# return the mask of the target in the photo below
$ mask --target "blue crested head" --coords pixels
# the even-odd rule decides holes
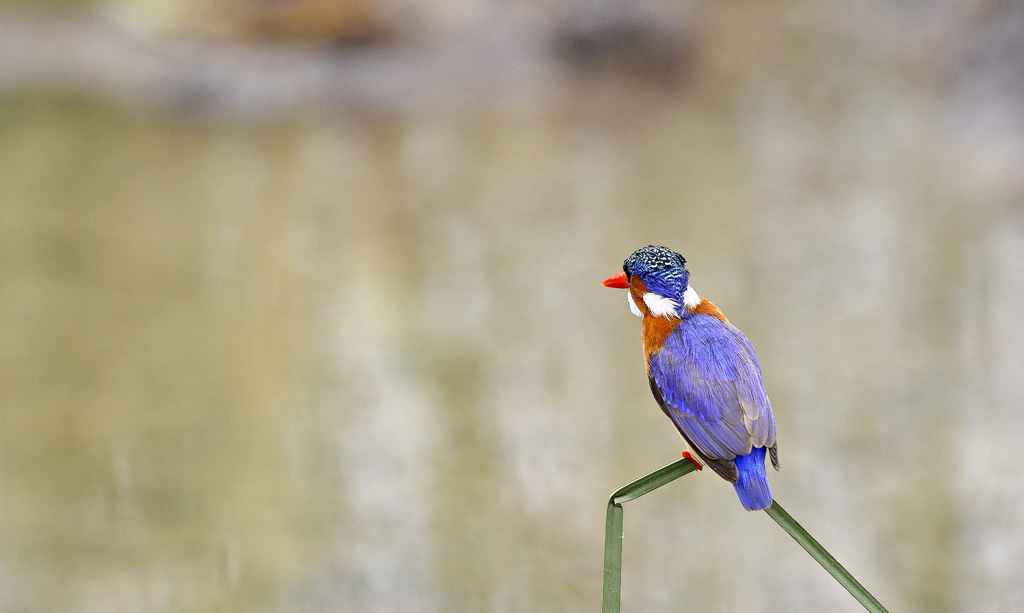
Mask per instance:
[[[638,249],[624,261],[623,269],[628,279],[635,275],[641,277],[648,290],[669,298],[680,299],[688,286],[689,273],[685,266],[686,261],[683,256],[665,247],[652,245]]]

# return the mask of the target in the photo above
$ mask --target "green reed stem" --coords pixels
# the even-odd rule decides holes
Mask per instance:
[[[815,539],[775,501],[765,512],[777,523],[847,590],[863,605],[865,609],[874,613],[888,613],[887,609]]]
[[[622,503],[636,499],[695,470],[695,466],[689,459],[680,459],[621,487],[609,497],[606,518],[602,613],[619,613],[621,606],[621,576],[624,509]],[[871,613],[888,613],[886,609],[826,550],[797,522],[776,501],[765,512],[775,521]]]
[[[695,466],[689,459],[681,459],[640,478],[616,490],[609,498],[606,517],[604,568],[602,613],[619,613],[621,605],[621,578],[623,523],[624,510],[620,504],[637,498],[695,470]]]

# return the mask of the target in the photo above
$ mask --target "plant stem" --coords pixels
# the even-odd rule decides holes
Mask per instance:
[[[606,516],[606,521],[602,609],[602,613],[618,613],[621,605],[621,575],[623,527],[623,507],[609,500]]]
[[[869,592],[815,539],[775,501],[765,512],[777,523],[847,590],[869,611],[873,613],[888,613],[884,606]]]
[[[689,459],[680,459],[632,482],[616,490],[609,498],[606,517],[602,613],[619,613],[621,605],[621,577],[623,522],[624,511],[621,504],[637,498],[695,470],[695,466]]]
[[[606,517],[602,613],[619,613],[621,606],[621,567],[622,563],[624,510],[622,504],[640,497],[695,470],[696,466],[689,459],[680,459],[621,487],[609,497]],[[889,613],[886,609],[826,550],[794,519],[776,501],[765,512],[776,522],[869,611],[873,613]]]

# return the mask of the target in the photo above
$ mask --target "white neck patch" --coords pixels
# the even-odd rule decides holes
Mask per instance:
[[[696,308],[701,303],[702,299],[692,287],[688,286],[683,295],[683,304],[687,309],[692,310]]]
[[[678,317],[678,303],[674,300],[670,298],[662,296],[652,292],[648,292],[643,295],[643,300],[648,307],[652,315],[670,317]]]
[[[642,313],[639,309],[634,300],[630,291],[627,289],[626,296],[627,294],[628,304],[631,312],[638,317],[642,317]]]

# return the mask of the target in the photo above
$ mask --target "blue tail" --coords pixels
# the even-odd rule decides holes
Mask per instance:
[[[751,453],[743,456],[738,456],[734,459],[738,472],[738,479],[734,487],[744,508],[751,511],[767,508],[772,504],[772,495],[769,487],[764,460],[766,451],[764,447],[752,449]]]

